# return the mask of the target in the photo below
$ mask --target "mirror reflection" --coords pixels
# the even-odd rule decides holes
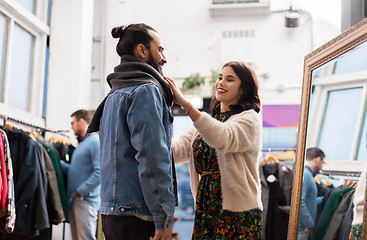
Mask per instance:
[[[366,108],[367,92],[367,44],[364,43],[344,54],[312,71],[312,79],[307,137],[306,139],[305,162],[299,220],[298,239],[348,239],[351,234],[362,234],[363,205],[364,203],[365,181],[358,183],[367,160],[366,138],[367,126]],[[353,215],[353,205],[362,204],[362,211],[357,211],[358,207],[354,207]]]

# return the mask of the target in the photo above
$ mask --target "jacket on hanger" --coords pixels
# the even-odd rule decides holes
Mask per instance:
[[[39,214],[42,210],[47,208],[45,202],[41,198],[42,191],[40,171],[41,168],[39,158],[36,142],[29,137],[26,133],[18,129],[14,128],[13,131],[7,129],[5,130],[8,137],[13,166],[15,193],[16,218],[14,231],[12,234],[0,233],[0,239],[15,239],[28,238],[37,235],[39,230],[49,226],[48,221],[44,216]]]
[[[263,238],[268,239],[277,239],[286,238],[288,226],[289,213],[286,209],[290,209],[292,187],[293,177],[293,173],[288,167],[281,163],[277,164],[267,164],[260,167],[260,178],[262,190],[261,197],[263,205]],[[280,224],[274,229],[278,232],[274,232],[275,230],[270,230],[268,229],[276,224]],[[274,204],[272,204],[272,197],[276,198]],[[280,192],[274,194],[274,190],[279,191],[275,189],[279,189]],[[275,179],[271,177],[267,180],[270,175],[274,175]],[[269,212],[271,215],[272,219],[268,219]],[[277,205],[280,201],[283,205]],[[271,209],[268,209],[270,205]],[[269,183],[273,181],[274,179],[273,183]],[[272,184],[275,183],[276,185]]]

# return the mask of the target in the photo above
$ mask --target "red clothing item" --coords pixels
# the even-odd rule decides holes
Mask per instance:
[[[4,209],[5,207],[7,210],[8,196],[7,173],[6,169],[7,169],[5,162],[4,147],[4,139],[3,135],[0,135],[0,162],[1,166],[0,173],[1,178],[0,191],[0,209]],[[1,226],[1,229],[3,229],[3,226]]]
[[[1,210],[5,209],[7,213],[8,201],[8,189],[7,172],[7,168],[5,164],[5,160],[4,141],[4,137],[1,133],[0,136],[0,167],[1,165],[0,174],[0,210]],[[5,215],[5,216],[1,216],[0,221],[0,228],[1,230],[5,229],[6,217],[6,213]]]

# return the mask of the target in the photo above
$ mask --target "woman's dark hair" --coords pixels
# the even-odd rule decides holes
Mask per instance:
[[[225,67],[231,67],[234,71],[241,81],[240,87],[243,93],[240,98],[238,103],[234,106],[230,106],[231,115],[247,110],[253,109],[254,111],[259,112],[261,107],[260,102],[258,91],[259,86],[258,85],[258,80],[254,71],[246,64],[242,62],[232,61],[225,64],[222,69]],[[214,97],[211,101],[210,107],[211,105],[212,117],[220,110],[220,102]]]
[[[119,56],[126,55],[134,55],[134,48],[139,44],[143,44],[150,50],[150,43],[153,39],[148,30],[157,31],[150,26],[142,23],[138,24],[131,24],[127,26],[114,27],[111,32],[112,38],[119,38],[119,42],[117,43],[116,50]]]

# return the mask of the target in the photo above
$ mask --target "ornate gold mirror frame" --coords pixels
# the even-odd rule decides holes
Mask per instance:
[[[365,42],[367,42],[367,17],[360,22],[350,28],[338,36],[312,52],[305,57],[304,62],[304,68],[302,92],[301,103],[301,109],[296,152],[292,193],[290,217],[288,231],[288,240],[296,240],[298,234],[299,216],[302,193],[302,189],[304,165],[307,132],[309,112],[312,81],[312,71]],[[364,224],[364,229],[366,229],[367,222],[365,219]]]

